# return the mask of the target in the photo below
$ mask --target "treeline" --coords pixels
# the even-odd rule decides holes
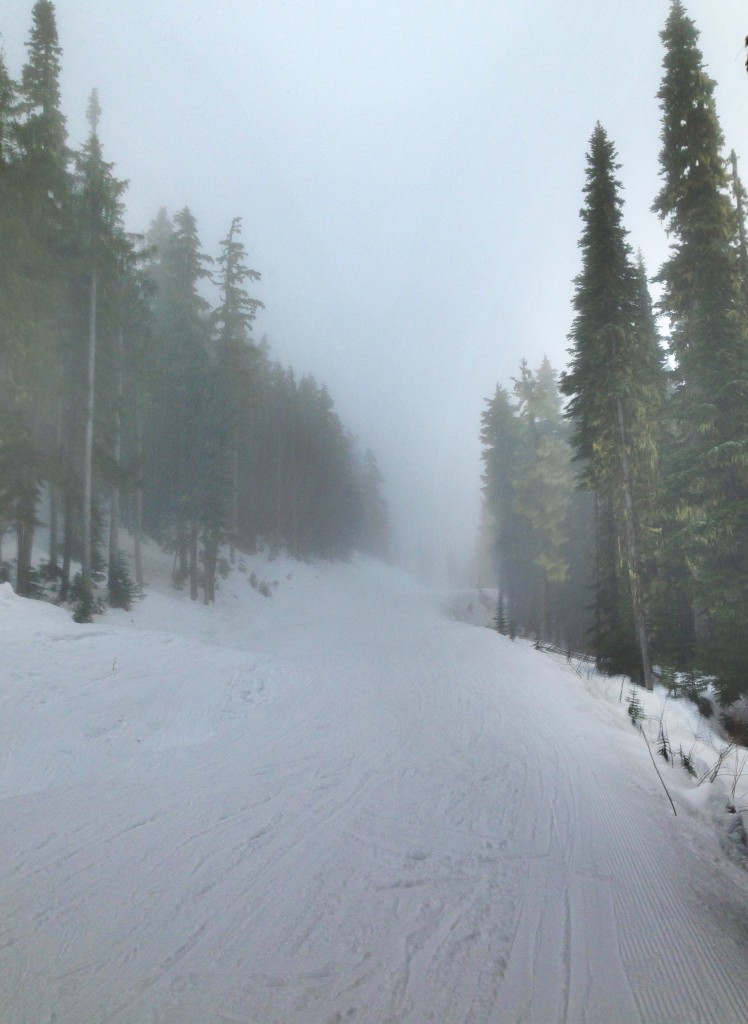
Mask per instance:
[[[99,132],[101,112],[95,90],[88,106],[89,137],[77,151],[70,149],[60,99],[61,52],[52,0],[36,0],[21,78],[13,80],[0,53],[0,538],[7,531],[15,538],[15,566],[3,563],[19,594],[32,595],[45,585],[76,604],[76,617],[89,619],[94,603],[94,584],[105,577],[112,604],[130,600],[133,581],[120,552],[118,534],[123,523],[135,534],[135,584],[143,583],[140,549],[143,530],[175,551],[176,578],[207,602],[213,599],[219,547],[253,549],[261,543],[301,556],[345,557],[355,546],[381,554],[386,546],[386,517],[378,468],[371,452],[362,457],[336,414],[329,394],[310,377],[299,378],[272,360],[266,343],[253,338],[253,323],[262,304],[251,292],[260,275],[249,266],[238,217],[231,223],[214,262],[203,254],[195,220],[187,207],[170,218],[163,209],[144,236],[125,231],[123,198],[126,186],[103,155]],[[48,559],[40,566],[32,565],[32,548],[42,509],[49,529]]]
[[[658,311],[667,326],[665,342],[659,336],[643,265],[627,240],[615,147],[600,124],[595,127],[588,152],[581,239],[582,269],[576,280],[569,368],[558,379],[546,362],[535,375],[524,367],[511,395],[499,388],[484,415],[485,498],[500,584],[499,626],[591,651],[603,671],[628,674],[651,688],[655,665],[701,686],[711,683],[726,704],[748,693],[748,253],[745,225],[745,197],[734,152],[727,159],[713,95],[715,84],[705,70],[697,29],[680,1],[675,0],[662,35],[665,51],[659,99],[662,111],[661,188],[652,205],[670,237],[670,256],[653,280],[662,287]]]
[[[481,436],[484,448],[484,527],[497,571],[499,590],[496,624],[502,633],[538,637],[576,651],[587,648],[589,589],[591,578],[585,552],[592,521],[590,496],[575,487],[568,425],[564,418],[555,372],[546,358],[534,373],[523,360],[511,391],[498,386],[483,416]]]

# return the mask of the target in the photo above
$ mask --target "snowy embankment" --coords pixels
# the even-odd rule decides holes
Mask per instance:
[[[583,1024],[743,1024],[748,1018],[748,874],[726,856],[702,794],[681,770],[659,765],[679,813],[674,817],[645,745],[617,701],[620,682],[588,678],[525,645],[444,617],[440,601],[391,568],[361,559],[350,565],[303,565],[288,561],[251,564],[273,596],[264,598],[241,571],[222,583],[217,606],[205,609],[155,583],[132,613],[110,612],[91,627],[75,625],[66,611],[17,599],[6,585],[0,591],[0,1015],[3,1024],[343,1024]]]

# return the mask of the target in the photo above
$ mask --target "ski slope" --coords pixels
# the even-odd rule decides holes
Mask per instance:
[[[605,691],[611,681],[587,680],[523,643],[445,617],[440,600],[392,568],[360,558],[349,565],[305,565],[283,560],[252,565],[274,587],[263,598],[240,571],[222,583],[217,606],[205,609],[157,584],[132,613],[110,612],[91,626],[77,626],[66,611],[16,598],[6,584],[0,590],[0,1017],[2,1024],[586,1024],[744,1024],[748,1019],[748,873],[724,854],[717,829],[683,773],[662,765],[679,813],[674,816],[643,742]]]

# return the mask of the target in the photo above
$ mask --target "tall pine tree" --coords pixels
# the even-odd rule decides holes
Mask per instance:
[[[698,44],[699,33],[679,0],[674,0],[662,36],[665,48],[663,80],[658,94],[662,111],[661,187],[654,204],[671,238],[671,254],[658,275],[663,287],[662,308],[670,320],[670,349],[674,364],[672,415],[676,433],[668,468],[670,489],[675,498],[683,562],[688,566],[694,612],[697,665],[715,675],[725,701],[748,690],[748,589],[744,583],[748,575],[748,350],[742,285],[738,219],[730,196],[726,163],[722,155],[723,139],[714,101],[714,82],[707,74]]]
[[[232,220],[228,234],[220,243],[221,251],[218,260],[217,282],[219,289],[219,303],[213,314],[217,368],[223,382],[228,402],[225,414],[227,419],[226,432],[229,448],[225,458],[229,474],[228,522],[224,524],[229,536],[232,563],[238,532],[239,506],[239,437],[243,403],[249,398],[252,390],[256,349],[251,339],[251,326],[262,303],[248,294],[246,281],[259,281],[260,273],[247,267],[245,246],[241,240],[242,221],[237,217]]]
[[[572,439],[580,465],[581,484],[593,492],[596,502],[596,651],[601,667],[638,676],[651,689],[652,682],[649,609],[652,590],[652,544],[657,526],[651,496],[655,487],[659,428],[663,395],[662,359],[655,332],[642,271],[635,267],[622,220],[622,203],[614,147],[599,123],[591,136],[582,220],[582,269],[576,280],[570,369],[562,378],[561,390],[570,398],[567,411],[573,425]]]
[[[127,247],[122,222],[123,207],[120,200],[127,184],[113,177],[113,164],[104,161],[98,129],[101,111],[95,89],[90,98],[87,113],[90,130],[88,138],[78,157],[77,193],[79,222],[81,230],[81,268],[84,287],[86,318],[86,339],[84,364],[84,438],[82,458],[81,572],[86,604],[91,600],[94,562],[93,512],[94,442],[96,403],[97,359],[102,333],[102,300],[108,300],[109,330],[114,326],[113,306],[117,305],[115,297],[119,289],[122,259]]]
[[[23,387],[10,394],[14,431],[4,437],[4,458],[13,460],[13,476],[18,488],[14,517],[18,543],[16,589],[23,595],[31,592],[31,552],[40,487],[45,477],[54,476],[56,451],[60,437],[60,400],[66,324],[69,241],[71,234],[69,152],[66,141],[66,126],[60,103],[61,49],[58,38],[54,5],[48,0],[37,0],[32,11],[32,26],[27,45],[27,57],[16,92],[15,116],[9,125],[7,118],[9,94],[7,74],[0,85],[6,106],[3,129],[5,154],[11,156],[5,167],[8,205],[2,215],[10,234],[13,342],[17,380],[23,378]]]

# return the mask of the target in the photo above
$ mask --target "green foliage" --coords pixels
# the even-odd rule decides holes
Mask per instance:
[[[681,745],[678,752],[678,759],[681,766],[691,778],[695,778],[697,774],[691,753],[684,752]]]
[[[627,703],[627,712],[634,726],[639,727],[645,716],[644,710],[638,690],[632,688],[629,692]]]
[[[0,260],[0,531],[16,533],[16,589],[28,594],[38,585],[30,559],[40,497],[46,492],[50,510],[50,562],[59,568],[60,578],[42,583],[68,597],[73,561],[80,561],[88,588],[73,587],[78,613],[86,619],[93,611],[90,589],[108,518],[111,550],[116,550],[120,513],[139,538],[144,528],[176,549],[177,572],[195,598],[200,584],[210,601],[220,566],[219,545],[286,547],[299,556],[347,557],[357,543],[381,555],[386,549],[386,510],[381,493],[382,478],[372,452],[361,459],[325,388],[270,361],[267,345],[252,340],[253,323],[263,303],[249,292],[261,275],[249,267],[237,217],[220,245],[214,280],[201,247],[194,216],[186,206],[172,218],[161,210],[144,243],[124,230],[124,183],[104,156],[99,133],[101,111],[95,90],[88,105],[89,136],[76,155],[69,150],[60,99],[61,50],[52,0],[38,0],[33,6],[26,64],[15,82],[0,52],[0,241],[9,259]],[[113,564],[109,588],[115,603],[129,603],[131,585]]]
[[[494,619],[494,628],[499,634],[508,635],[509,631],[509,623],[505,599],[503,593],[500,592],[498,598],[496,612]]]
[[[73,605],[73,620],[77,623],[85,624],[93,622],[93,615],[100,610],[90,587],[84,581],[82,574],[78,573],[73,580],[70,591],[70,601]]]
[[[492,532],[496,571],[505,608],[503,622],[507,633],[520,629],[525,635],[536,634],[544,640],[567,642],[572,635],[581,644],[584,628],[576,625],[570,612],[584,602],[584,595],[572,592],[577,578],[570,575],[570,539],[573,533],[572,515],[579,510],[574,506],[570,455],[555,374],[546,358],[534,374],[523,361],[512,395],[498,387],[483,416],[481,437],[483,444],[485,521]]]
[[[680,2],[673,4],[662,37],[665,47],[664,72],[659,95],[662,111],[661,189],[654,204],[671,237],[671,254],[657,277],[663,286],[662,309],[670,321],[670,349],[673,362],[671,414],[672,436],[667,455],[667,483],[670,513],[670,574],[690,608],[693,632],[684,654],[700,671],[716,675],[715,688],[727,704],[748,689],[748,643],[744,622],[748,621],[748,457],[748,404],[745,399],[745,382],[748,378],[748,322],[746,318],[745,233],[742,217],[743,193],[734,163],[731,180],[722,151],[724,141],[714,102],[714,83],[705,70],[697,29]]]
[[[115,556],[110,565],[108,577],[108,602],[110,607],[129,610],[139,595],[139,589],[132,579],[125,556],[120,553]]]
[[[657,744],[657,752],[663,759],[669,763],[674,761],[674,755],[667,731],[664,726],[664,723],[661,719],[659,726]]]
[[[581,241],[582,269],[576,280],[570,369],[561,378],[561,391],[570,398],[566,412],[573,426],[572,439],[583,485],[594,494],[596,507],[594,648],[600,668],[645,678],[649,686],[648,624],[656,565],[659,524],[653,513],[652,496],[658,489],[657,470],[664,388],[664,371],[643,266],[635,263],[624,230],[615,149],[599,123],[590,138]]]

